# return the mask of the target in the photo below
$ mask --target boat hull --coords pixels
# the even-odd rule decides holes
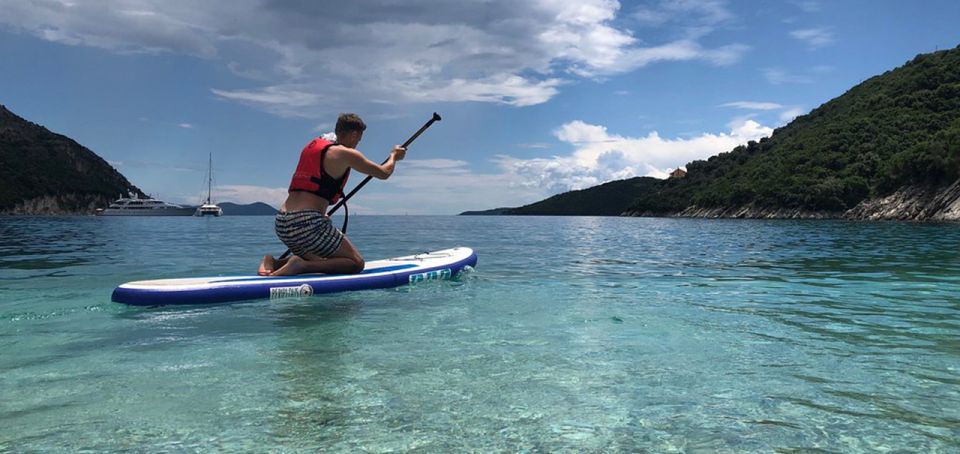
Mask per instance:
[[[192,216],[195,210],[194,208],[166,208],[162,209],[144,209],[140,210],[134,209],[124,209],[120,210],[110,209],[106,209],[98,215],[102,216]]]

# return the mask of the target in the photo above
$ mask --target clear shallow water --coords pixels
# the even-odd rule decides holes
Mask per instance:
[[[109,302],[113,287],[128,280],[252,272],[262,253],[283,251],[272,233],[271,217],[177,218],[0,218],[0,451],[64,450],[381,451],[717,451],[956,452],[960,447],[960,226],[879,223],[593,218],[489,217],[354,217],[350,234],[369,260],[461,245],[478,250],[478,268],[459,282],[431,282],[413,287],[296,299],[185,308],[131,308]]]

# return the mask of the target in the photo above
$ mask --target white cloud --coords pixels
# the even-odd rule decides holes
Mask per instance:
[[[214,57],[217,53],[216,45],[210,41],[208,30],[197,21],[198,16],[191,13],[187,2],[172,3],[163,8],[140,1],[128,1],[111,3],[101,2],[72,2],[52,0],[43,0],[28,2],[9,0],[0,2],[0,7],[4,12],[0,18],[0,22],[14,29],[25,30],[43,39],[68,45],[79,45],[102,48],[121,53],[151,53],[172,52],[207,58]]]
[[[751,110],[776,110],[784,108],[779,103],[767,102],[739,101],[733,102],[723,104],[722,107],[730,107]]]
[[[670,170],[696,159],[703,159],[732,149],[738,145],[772,134],[772,128],[766,127],[752,120],[739,120],[729,124],[730,130],[726,133],[705,133],[686,139],[673,139],[663,138],[655,131],[644,137],[634,138],[609,133],[606,127],[575,121],[562,125],[555,133],[558,139],[575,147],[571,155],[546,158],[520,159],[504,155],[497,156],[495,161],[500,167],[513,187],[542,188],[546,195],[593,186],[611,180],[642,176],[666,177]]]
[[[187,129],[191,129],[195,126],[189,123],[179,123],[177,126],[181,128]]]
[[[333,8],[326,2],[307,1],[213,0],[194,2],[183,0],[118,0],[111,2],[85,2],[0,0],[0,26],[64,44],[101,48],[120,53],[173,53],[211,59],[249,81],[250,86],[211,87],[213,95],[285,116],[315,117],[356,107],[356,98],[375,103],[450,102],[483,102],[525,107],[546,102],[579,77],[595,78],[630,72],[659,61],[698,61],[721,66],[740,60],[748,47],[730,42],[709,48],[699,38],[734,17],[721,1],[707,0],[664,2],[657,8],[674,21],[681,21],[688,31],[678,37],[662,39],[650,44],[634,34],[615,0],[513,2],[508,0],[487,0],[479,2],[451,2],[444,0],[421,0],[399,4],[392,0],[358,0]]]
[[[832,32],[824,28],[814,28],[810,29],[803,29],[791,31],[790,36],[805,43],[813,49],[826,46],[834,42],[834,36]]]

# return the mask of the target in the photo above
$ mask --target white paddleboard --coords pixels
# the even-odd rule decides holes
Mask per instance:
[[[205,304],[269,298],[299,297],[326,293],[394,287],[426,280],[450,279],[459,275],[465,266],[476,266],[477,256],[472,249],[463,247],[449,249],[402,257],[367,262],[362,273],[346,275],[307,274],[295,276],[229,276],[152,280],[128,282],[117,287],[112,294],[112,301],[132,305],[154,306],[159,305]]]

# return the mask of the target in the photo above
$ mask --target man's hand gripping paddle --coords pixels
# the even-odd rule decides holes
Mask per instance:
[[[347,194],[334,206],[327,212],[327,216],[331,216],[352,197],[372,179],[372,176],[368,176],[363,180]],[[400,147],[407,148],[413,142],[434,123],[441,120],[441,116],[434,112],[432,118],[428,121],[415,133],[405,142]],[[287,258],[291,255],[291,251],[289,249],[281,255],[278,260],[282,260]],[[381,163],[381,165],[386,163],[389,158]],[[346,219],[344,225],[344,231],[346,226]]]

